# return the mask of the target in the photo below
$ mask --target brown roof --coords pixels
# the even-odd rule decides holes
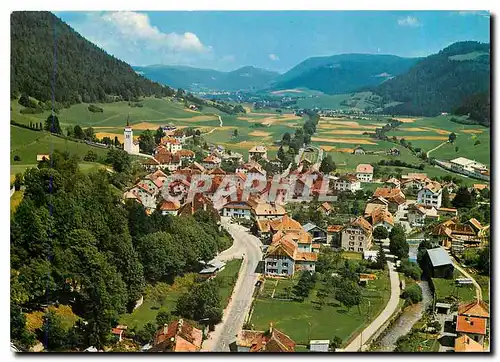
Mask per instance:
[[[281,238],[274,243],[270,245],[267,251],[266,256],[266,257],[272,255],[283,255],[283,253],[287,255],[292,259],[295,259],[295,256],[297,252],[297,246],[294,242],[289,240],[285,238]]]
[[[272,204],[265,202],[259,202],[254,205],[253,210],[256,215],[273,215],[277,217],[282,216],[286,214],[286,210],[280,205],[276,204]]]
[[[292,241],[296,243],[304,244],[308,244],[312,243],[312,237],[309,233],[302,229],[303,230],[297,231],[279,231],[274,234],[272,238],[272,243],[276,242],[284,238],[290,241]]]
[[[486,188],[488,188],[490,187],[486,184],[475,184],[473,185],[474,189],[475,189],[480,191]]]
[[[483,227],[480,222],[476,219],[475,218],[471,218],[468,222],[477,229],[479,230],[483,229]]]
[[[271,325],[268,331],[255,331],[243,330],[238,334],[237,345],[250,348],[250,352],[295,352],[295,343],[289,336],[278,330]]]
[[[177,201],[173,201],[163,200],[160,205],[159,208],[161,211],[172,211],[179,210],[180,206],[180,203]]]
[[[269,224],[271,229],[276,232],[277,231],[281,230],[286,231],[298,231],[302,230],[302,227],[299,222],[298,222],[287,215],[285,214],[283,217],[271,220],[270,220]]]
[[[317,261],[318,255],[318,253],[314,252],[297,252],[294,259],[296,261]]]
[[[385,199],[390,202],[394,202],[398,204],[401,204],[405,202],[405,196],[400,189],[396,188],[379,187],[375,191],[373,195],[373,197],[381,197]]]
[[[433,193],[436,193],[440,191],[441,189],[441,185],[439,182],[435,181],[430,181],[429,183],[428,181],[424,187],[426,189],[427,189]]]
[[[185,149],[183,149],[176,152],[181,158],[184,157],[195,157],[195,153],[193,151]]]
[[[145,160],[141,163],[144,165],[159,165],[160,163],[160,162],[153,158],[149,158]]]
[[[373,173],[373,166],[369,164],[359,164],[356,168],[356,173]]]
[[[483,352],[484,350],[482,345],[471,338],[467,335],[465,334],[455,339],[455,349],[454,347],[455,352]]]
[[[474,317],[470,317],[463,315],[459,315],[457,318],[456,331],[460,333],[469,333],[473,334],[486,335],[486,323],[487,319],[483,318]]]
[[[371,215],[372,221],[372,225],[376,225],[380,222],[384,222],[384,221],[390,224],[390,225],[394,225],[394,221],[393,216],[390,212],[385,209],[381,208],[378,208],[373,211]]]
[[[468,316],[477,317],[489,318],[488,306],[484,301],[480,300],[476,300],[471,302],[467,303],[460,304],[458,308],[458,314],[460,315],[464,315]]]
[[[174,154],[170,152],[165,152],[167,153],[160,153],[155,156],[155,159],[161,164],[172,164],[179,163],[180,161],[180,156],[176,154]]]
[[[226,175],[226,172],[219,167],[216,167],[212,169],[207,171],[207,174],[214,175]]]
[[[210,155],[206,157],[202,160],[202,162],[207,163],[211,163],[215,164],[219,163],[220,160],[216,157],[214,155]]]
[[[344,226],[342,225],[331,225],[327,227],[327,232],[333,233],[341,231]]]
[[[323,203],[319,206],[325,210],[325,211],[329,211],[333,210],[333,207],[327,202],[325,202]]]
[[[201,349],[202,339],[202,331],[194,327],[182,319],[172,321],[169,325],[166,325],[156,332],[154,337],[153,346],[148,352],[196,352]]]
[[[372,231],[372,227],[370,223],[365,219],[361,216],[360,216],[350,223],[351,226],[358,226],[364,230],[366,234],[367,233],[371,233]]]

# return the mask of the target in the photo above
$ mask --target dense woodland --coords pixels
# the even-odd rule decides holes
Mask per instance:
[[[489,90],[488,92],[483,92],[477,93],[467,98],[463,101],[461,105],[456,108],[453,113],[459,115],[465,115],[469,116],[468,122],[473,121],[470,123],[478,123],[485,126],[489,127],[491,120],[490,93]]]
[[[126,63],[113,57],[84,38],[51,12],[12,12],[11,17],[11,97],[18,97],[22,92],[43,102],[51,100],[53,88],[55,101],[68,105],[77,103],[106,102],[116,98],[127,100],[135,99],[141,96],[168,96],[174,93],[172,89],[151,81],[139,75]]]
[[[476,93],[489,91],[490,75],[490,45],[471,41],[455,43],[436,54],[425,58],[412,67],[409,71],[383,83],[373,90],[387,101],[397,101],[403,103],[385,110],[393,114],[423,115],[430,116],[438,115],[442,112],[451,112],[466,99]]]
[[[52,167],[46,162],[41,162],[38,168],[27,169],[22,182],[25,186],[24,199],[11,217],[11,337],[18,347],[28,348],[37,339],[44,341],[43,330],[38,336],[27,331],[25,314],[52,305],[71,305],[74,312],[85,321],[65,333],[66,348],[95,346],[99,348],[106,344],[120,314],[130,310],[143,292],[146,284],[160,281],[171,282],[175,276],[200,269],[199,260],[209,260],[230,244],[227,234],[219,229],[214,218],[202,211],[191,217],[162,216],[158,211],[147,217],[141,204],[133,202],[122,203],[120,190],[114,184],[127,184],[134,181],[134,176],[130,174],[130,161],[127,154],[119,150],[111,150],[109,158],[116,172],[110,174],[103,170],[86,174],[79,171],[77,158],[65,153],[54,152],[51,158]]]

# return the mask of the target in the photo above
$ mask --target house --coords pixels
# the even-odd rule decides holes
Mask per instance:
[[[400,150],[398,148],[395,147],[391,148],[391,149],[387,151],[387,155],[399,156],[400,154]]]
[[[181,207],[178,211],[178,215],[183,216],[190,216],[194,215],[198,211],[204,211],[209,213],[216,221],[220,221],[220,217],[219,212],[215,209],[213,204],[211,200],[206,196],[201,193],[194,195],[191,201],[188,202],[181,206]]]
[[[373,166],[369,164],[359,164],[356,168],[356,176],[359,181],[364,182],[371,182],[373,179]]]
[[[50,155],[48,154],[37,154],[36,159],[37,162],[45,161],[49,161],[50,159]]]
[[[478,317],[471,317],[464,315],[457,315],[456,330],[457,334],[464,334],[480,344],[483,345],[484,341],[487,331],[487,319]]]
[[[264,146],[253,146],[249,151],[249,161],[258,161],[261,159],[267,159],[267,148]]]
[[[461,315],[472,317],[485,318],[489,318],[489,310],[488,306],[483,300],[476,300],[466,303],[461,303],[458,307],[458,314]]]
[[[314,240],[322,240],[326,241],[327,237],[327,231],[311,223],[306,223],[308,224],[303,225],[303,229],[310,234],[311,234]]]
[[[338,178],[338,179],[334,181],[334,190],[341,191],[339,192],[346,191],[355,192],[356,190],[360,190],[361,188],[360,182],[356,176],[350,175],[343,175]]]
[[[194,160],[195,156],[195,154],[193,151],[185,149],[181,149],[176,152],[177,154],[181,159],[182,160],[190,161]]]
[[[257,231],[258,235],[262,238],[266,238],[273,235],[279,231],[292,232],[299,232],[303,229],[300,223],[285,214],[283,217],[271,220],[267,220],[263,219],[259,220],[256,220]]]
[[[168,151],[164,151],[155,155],[154,158],[159,163],[158,167],[164,170],[166,169],[170,171],[175,171],[181,168],[181,159],[178,154],[175,154]]]
[[[408,206],[407,218],[410,226],[415,227],[420,227],[425,225],[425,220],[435,220],[439,219],[439,215],[437,211],[434,207],[426,207],[420,204],[415,203]]]
[[[445,190],[445,189],[447,190],[449,194],[455,193],[457,191],[459,187],[452,181],[448,182],[446,182],[442,184],[442,189]]]
[[[280,205],[273,202],[270,203],[261,201],[257,201],[252,204],[252,213],[256,220],[269,219],[273,219],[284,216],[287,213],[283,206]]]
[[[155,149],[155,153],[162,149],[162,148],[174,154],[181,150],[182,150],[182,145],[180,141],[179,141],[175,138],[167,136],[166,136],[161,139],[161,145],[159,146]]]
[[[489,185],[485,184],[473,184],[473,189],[477,192],[479,192],[483,190],[484,189],[489,189]],[[38,155],[37,157],[37,162],[38,160]]]
[[[458,216],[458,210],[454,208],[447,208],[441,207],[437,209],[437,212],[439,216],[449,216],[454,217]]]
[[[358,146],[353,150],[353,154],[356,155],[364,155],[366,153],[363,147],[359,146]]]
[[[374,210],[379,209],[388,210],[389,204],[389,203],[385,198],[381,197],[372,197],[367,203],[365,207],[364,213],[364,217],[366,218],[370,217]]]
[[[327,227],[327,243],[331,245],[336,247],[340,247],[341,245],[341,232],[344,226],[342,225],[331,225]]]
[[[309,347],[310,352],[329,352],[329,347],[330,341],[328,340],[311,340],[310,343],[310,349]]]
[[[394,220],[393,216],[388,210],[381,208],[377,208],[372,212],[371,217],[371,222],[373,229],[380,226],[385,228],[388,232],[390,232],[394,226]]]
[[[334,211],[334,209],[331,205],[331,204],[327,202],[323,202],[317,209],[317,211],[318,211],[325,215],[330,215],[330,213]]]
[[[226,217],[243,218],[250,220],[252,215],[253,206],[252,203],[248,201],[230,201],[226,202],[220,211],[221,215]]]
[[[119,343],[120,341],[121,343],[124,330],[122,329],[116,328],[112,328],[111,334],[117,338]]]
[[[385,181],[385,184],[390,187],[393,188],[399,189],[401,185],[401,183],[398,178],[393,177]]]
[[[466,334],[464,334],[459,337],[455,339],[454,351],[457,352],[484,352],[484,350],[483,345],[477,342]]]
[[[393,214],[399,211],[402,211],[406,202],[406,198],[404,194],[400,189],[382,187],[378,187],[374,192],[373,197],[380,197],[388,201],[388,210]]]
[[[341,236],[341,247],[345,250],[350,251],[354,251],[362,253],[362,252],[371,248],[372,242],[372,232],[373,228],[367,220],[360,216],[351,222],[343,228]]]
[[[483,242],[483,235],[479,229],[475,219],[471,222],[472,219],[465,223],[459,223],[455,217],[436,226],[431,232],[431,236],[439,242],[439,244],[446,248],[451,248],[454,255],[459,255],[463,252],[464,248],[475,247],[481,246]],[[475,227],[471,224],[476,224]]]
[[[201,165],[207,170],[212,169],[218,167],[220,167],[221,161],[222,160],[218,157],[214,155],[209,155],[202,160]]]
[[[185,136],[184,130],[180,129],[175,129],[172,134],[171,137],[172,137],[182,144],[184,144],[186,139],[186,134]]]
[[[181,205],[179,201],[175,200],[169,201],[171,200],[162,200],[158,207],[158,210],[161,211],[162,215],[170,215],[177,216]]]
[[[433,207],[437,209],[441,207],[442,199],[442,188],[440,183],[435,181],[427,182],[424,187],[418,192],[418,197],[417,202],[424,205]]]
[[[454,266],[449,255],[443,247],[439,247],[432,249],[427,249],[423,257],[423,265],[424,273],[431,277],[436,278],[445,278],[449,279],[453,278]]]
[[[238,334],[236,340],[237,352],[295,352],[295,342],[287,335],[273,327],[272,323],[271,323],[268,331],[241,330]]]
[[[294,240],[295,236],[288,233],[280,233],[278,235],[268,248],[264,257],[265,276],[279,276],[290,277],[294,275],[295,271],[304,270],[315,271],[315,266],[317,259],[317,253],[310,251],[299,251],[299,243]],[[303,245],[309,244],[309,248],[311,244],[304,240],[300,240],[301,236],[297,236]],[[301,250],[305,250],[304,246],[302,246]]]
[[[199,352],[201,349],[203,334],[201,330],[196,328],[182,319],[177,319],[167,325],[166,324],[157,331],[154,336],[152,349],[151,347],[147,352]]]
[[[402,175],[401,186],[401,188],[406,189],[410,189],[419,190],[424,187],[426,183],[431,182],[433,181],[429,179],[425,173],[409,173],[406,175]]]

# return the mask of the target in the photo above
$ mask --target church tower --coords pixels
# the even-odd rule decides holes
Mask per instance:
[[[129,117],[127,117],[127,123],[124,129],[124,151],[129,152],[127,153],[132,153],[134,148],[133,139],[133,131],[131,126],[130,125],[129,121]]]

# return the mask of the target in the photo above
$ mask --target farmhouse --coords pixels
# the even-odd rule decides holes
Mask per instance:
[[[394,226],[394,220],[393,216],[390,212],[385,209],[381,208],[377,208],[372,212],[371,217],[371,221],[373,229],[374,229],[379,226],[386,228],[387,231],[390,232]]]
[[[160,203],[158,209],[161,211],[162,215],[171,215],[175,216],[178,215],[178,212],[181,206],[180,202],[175,200],[174,201],[164,200]]]
[[[261,159],[267,159],[267,148],[264,146],[255,146],[249,150],[249,161],[258,161]]]
[[[172,137],[166,136],[161,139],[161,145],[156,148],[163,147],[167,150],[173,153],[175,153],[181,150],[182,150],[182,146],[181,142],[177,140],[178,139]]]
[[[455,255],[461,255],[465,248],[481,246],[484,238],[482,231],[484,228],[474,219],[469,220],[467,223],[459,223],[455,217],[436,226],[431,232],[431,236],[439,241],[440,245],[446,248],[450,248]]]
[[[273,327],[272,323],[271,323],[268,331],[243,330],[238,334],[236,342],[237,348],[237,352],[295,352],[295,342],[287,335]]]
[[[379,197],[385,199],[388,203],[388,210],[394,213],[397,211],[402,211],[403,208],[406,202],[406,198],[403,192],[399,189],[392,188],[379,187],[375,191],[372,198]]]
[[[149,352],[197,352],[201,350],[203,334],[201,330],[196,328],[182,319],[179,319],[167,324],[160,328],[155,334],[152,348],[147,351]]]
[[[360,182],[371,182],[373,179],[373,166],[369,164],[359,164],[356,169],[356,176]]]
[[[367,220],[360,216],[354,220],[347,225],[342,231],[341,238],[341,245],[344,250],[360,252],[367,250],[371,247],[372,243],[372,232],[373,228]]]

